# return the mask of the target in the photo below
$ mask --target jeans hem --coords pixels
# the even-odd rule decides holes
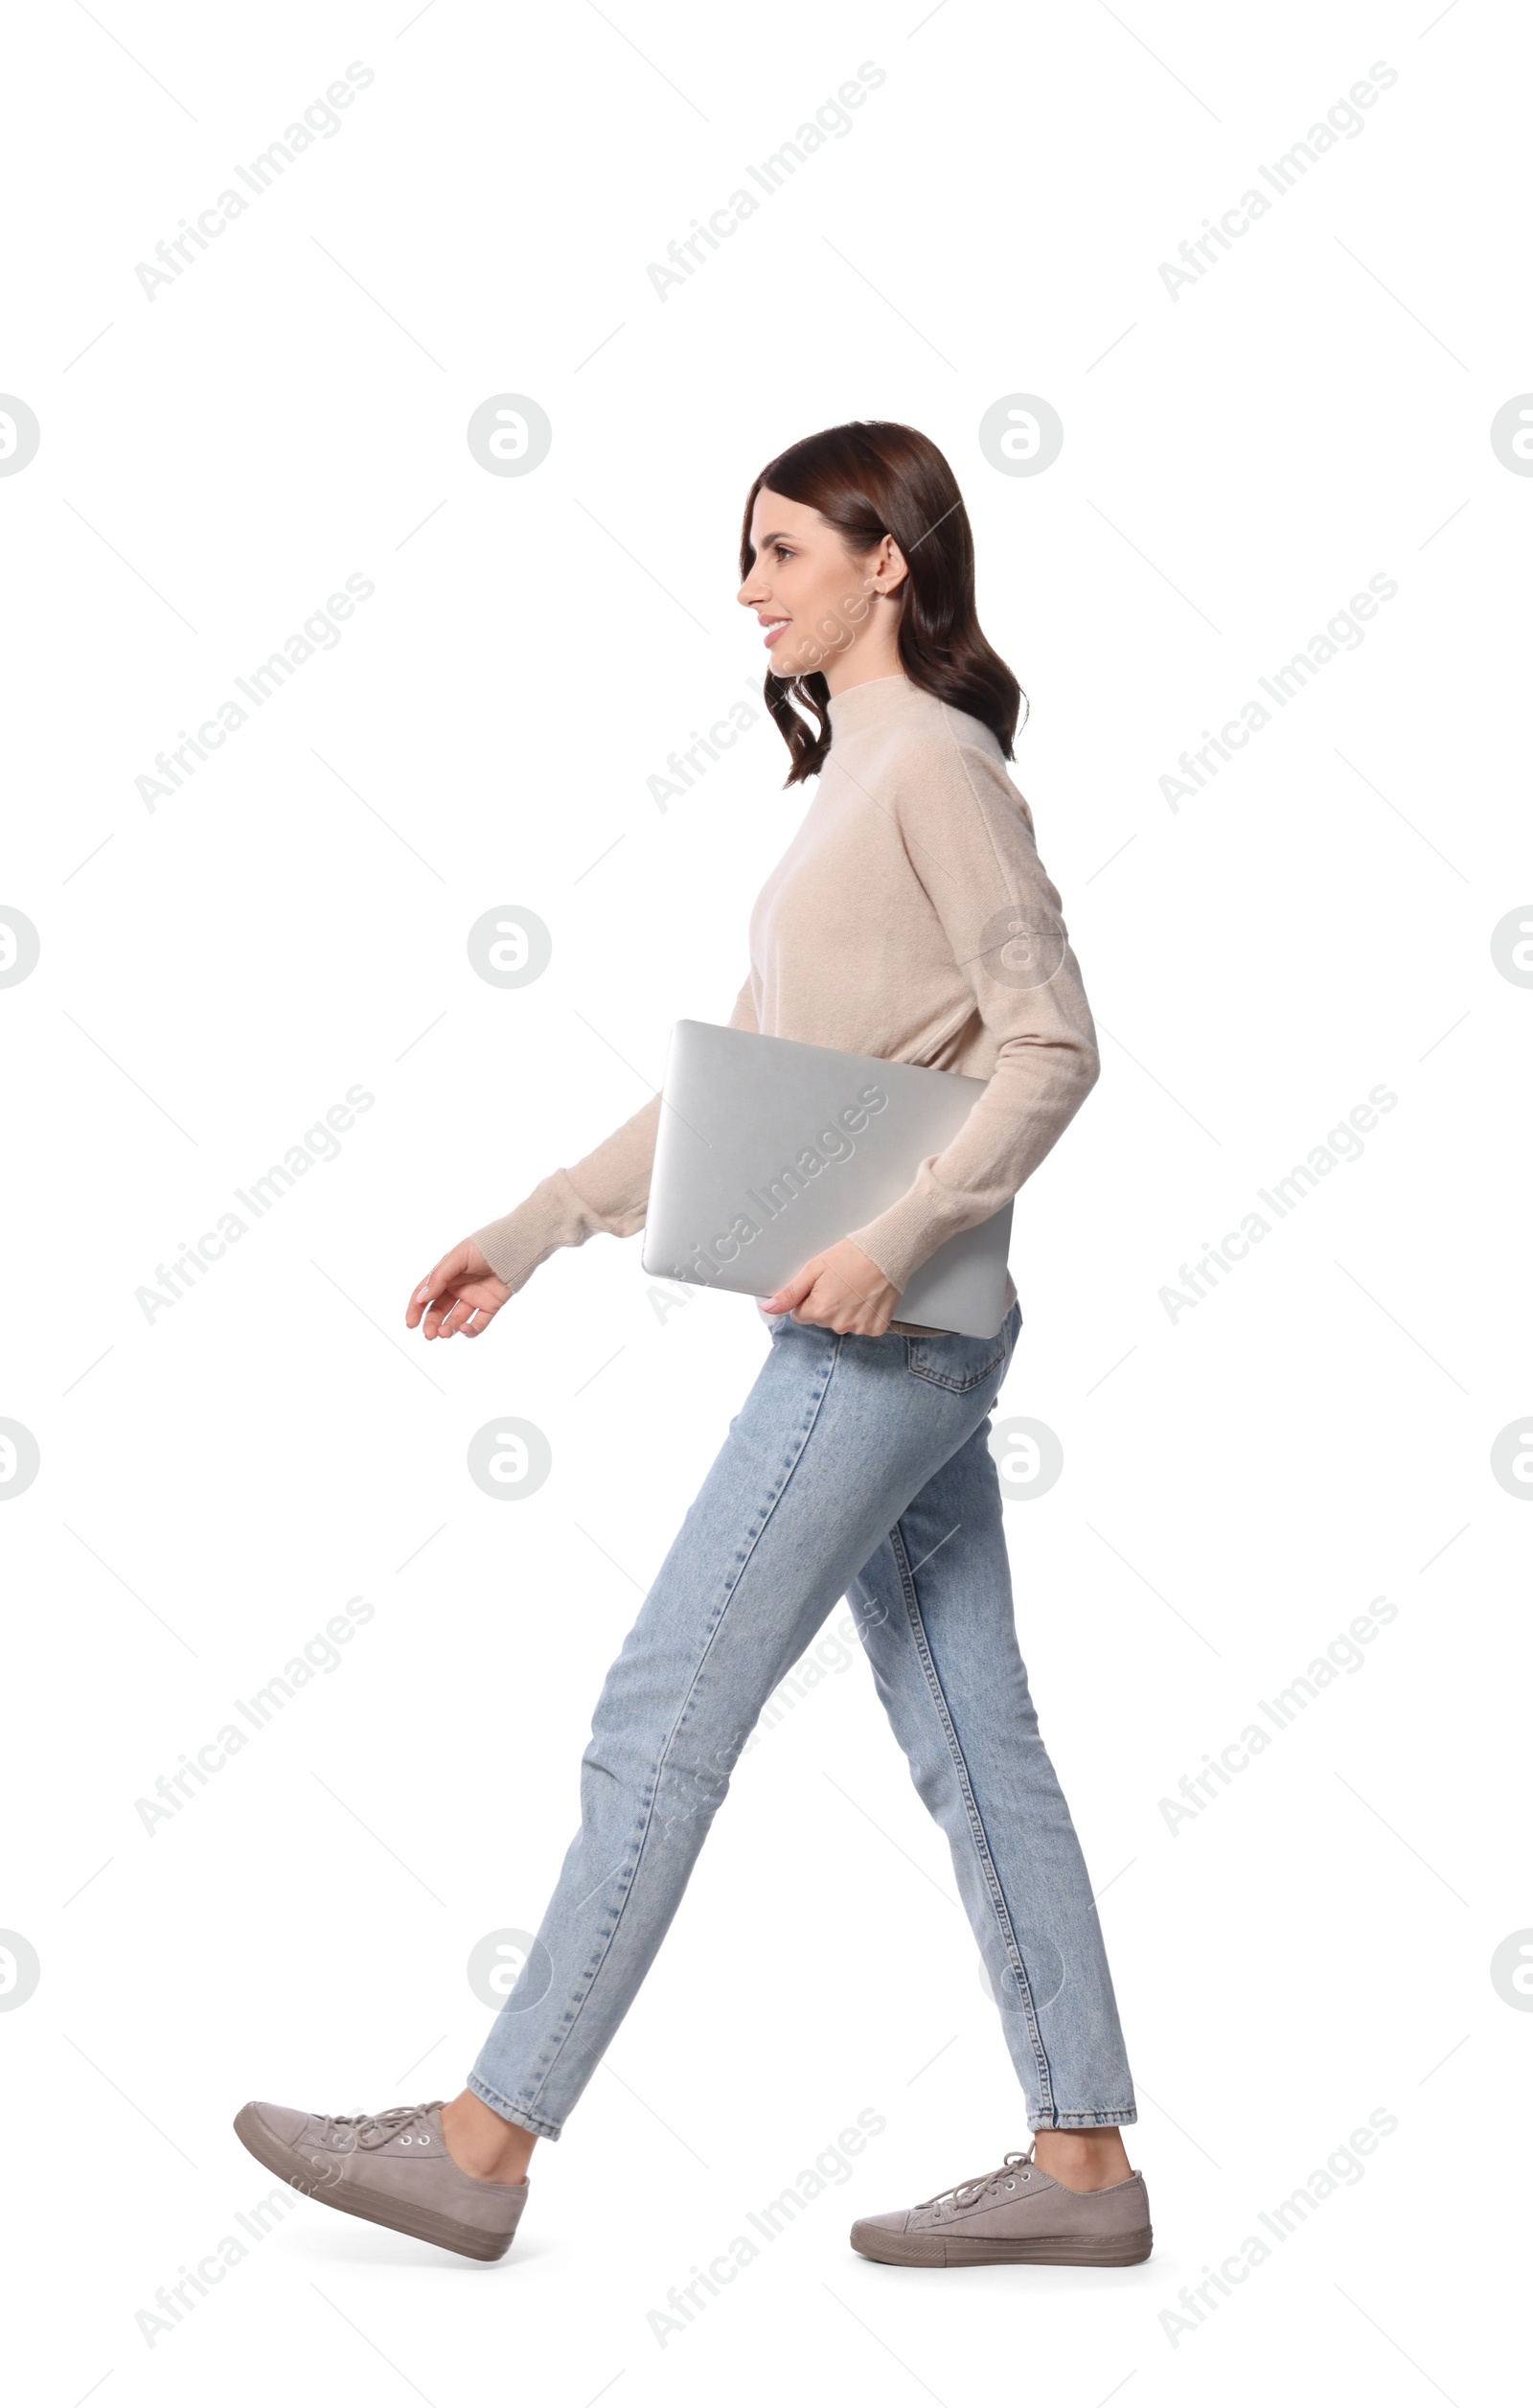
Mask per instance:
[[[1105,2126],[1131,2125],[1137,2121],[1137,2107],[1131,2105],[1123,2109],[1095,2111],[1041,2113],[1028,2117],[1028,2128],[1035,2133],[1056,2129],[1092,2129]]]
[[[473,2072],[467,2076],[467,2087],[484,2103],[499,2116],[542,2138],[556,2141],[561,2137],[561,2125],[510,2101],[487,2084]]]

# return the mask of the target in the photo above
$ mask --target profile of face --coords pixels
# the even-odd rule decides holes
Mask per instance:
[[[814,509],[763,488],[753,503],[749,539],[754,559],[736,599],[759,618],[773,676],[787,678],[823,669],[832,674],[835,660],[860,640],[881,653],[892,645],[907,566],[896,541],[886,534],[864,555],[850,550],[840,531]]]

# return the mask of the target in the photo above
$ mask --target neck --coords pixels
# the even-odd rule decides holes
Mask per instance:
[[[831,692],[828,707],[833,744],[870,725],[899,716],[931,699],[899,668],[878,677],[864,679]]]
[[[827,665],[823,672],[829,692],[833,697],[859,685],[878,681],[904,674],[896,643],[891,639],[875,646],[865,642],[856,643]]]

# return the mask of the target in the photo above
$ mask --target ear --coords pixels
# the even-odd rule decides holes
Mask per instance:
[[[868,568],[869,589],[886,596],[893,594],[908,575],[908,566],[901,548],[890,534],[884,534],[873,554]]]

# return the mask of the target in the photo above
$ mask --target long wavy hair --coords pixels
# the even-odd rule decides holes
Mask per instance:
[[[943,452],[920,431],[898,423],[858,421],[805,437],[779,454],[757,474],[746,498],[740,544],[742,583],[754,563],[750,529],[755,498],[764,488],[816,511],[839,531],[851,554],[865,555],[887,534],[897,542],[909,571],[901,587],[897,639],[901,667],[914,684],[990,727],[1010,761],[1022,694],[1017,678],[981,633],[974,602],[974,556],[972,531],[956,480]],[[792,756],[786,787],[817,773],[830,747],[829,688],[822,671],[780,677],[767,671],[763,697]]]

